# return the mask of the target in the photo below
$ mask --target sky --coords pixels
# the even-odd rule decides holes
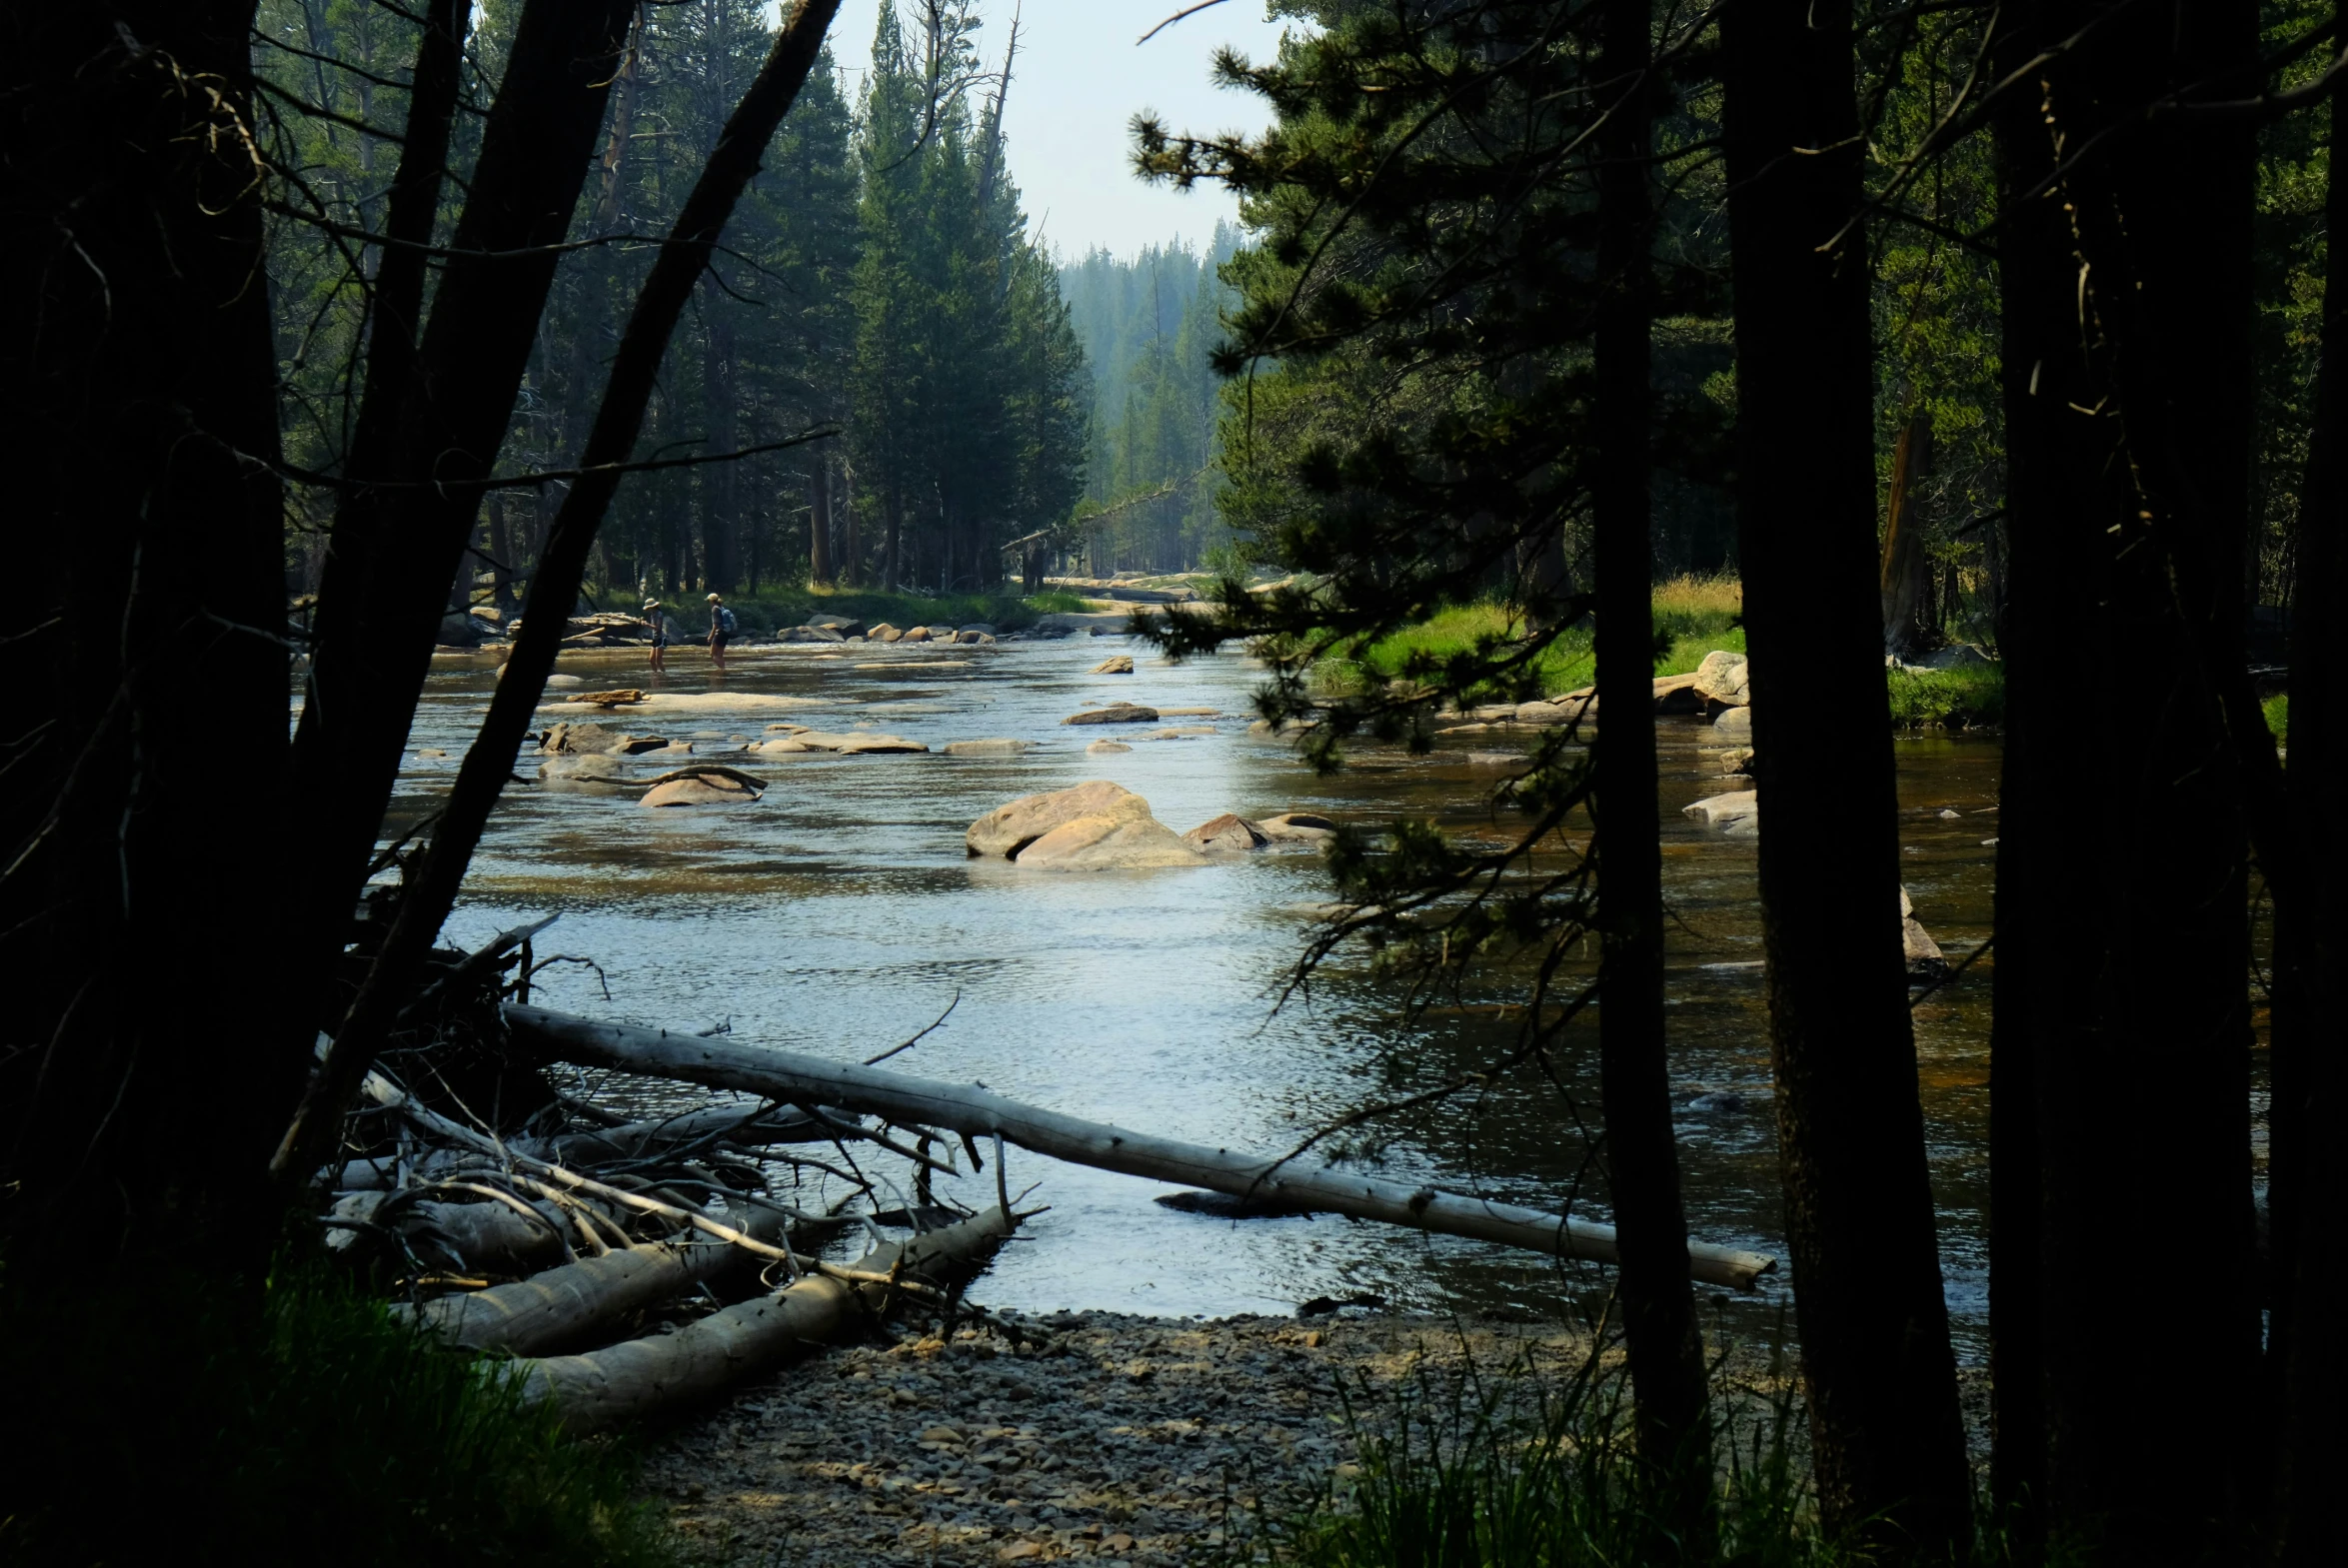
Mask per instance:
[[[998,69],[1015,8],[1021,13],[1020,51],[1005,118],[1010,164],[1032,226],[1041,224],[1046,245],[1072,260],[1099,246],[1121,257],[1179,238],[1203,248],[1218,220],[1237,220],[1236,202],[1219,188],[1199,187],[1188,193],[1142,184],[1131,173],[1129,121],[1139,110],[1152,109],[1175,132],[1259,131],[1270,121],[1268,107],[1251,95],[1217,90],[1208,76],[1214,50],[1228,43],[1256,61],[1272,57],[1284,25],[1263,19],[1263,0],[1230,0],[1182,20],[1139,48],[1136,40],[1189,0],[986,0],[980,44],[990,69]],[[843,0],[829,40],[853,102],[868,67],[880,0]],[[909,14],[908,0],[899,0],[901,18]]]

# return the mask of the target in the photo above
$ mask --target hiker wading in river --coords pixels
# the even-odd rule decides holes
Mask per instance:
[[[738,622],[733,612],[725,606],[719,593],[710,593],[707,600],[710,607],[711,619],[709,638],[710,651],[717,670],[722,673],[725,669],[725,649],[737,630]]]
[[[646,599],[643,608],[643,618],[650,631],[650,668],[657,673],[664,671],[665,650],[672,640],[673,625],[669,615],[657,599]]]

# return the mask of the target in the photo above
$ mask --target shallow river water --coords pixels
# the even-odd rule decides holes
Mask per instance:
[[[509,787],[447,934],[467,946],[523,919],[562,914],[537,950],[592,957],[610,986],[581,966],[546,970],[537,1000],[562,1009],[691,1029],[729,1023],[735,1039],[858,1059],[906,1038],[961,996],[949,1021],[891,1065],[990,1087],[1056,1109],[1200,1142],[1273,1150],[1392,1084],[1425,1084],[1493,1057],[1514,1037],[1503,984],[1405,1024],[1392,986],[1342,962],[1306,998],[1273,1005],[1328,882],[1314,853],[1289,851],[1159,871],[1055,875],[964,856],[970,821],[1016,795],[1107,778],[1137,791],[1177,832],[1228,809],[1250,816],[1301,808],[1364,824],[1410,812],[1490,832],[1493,771],[1469,767],[1465,753],[1511,746],[1505,732],[1452,741],[1427,758],[1367,751],[1343,774],[1318,779],[1279,742],[1247,736],[1247,696],[1262,672],[1235,653],[1171,667],[1139,647],[1135,676],[1088,675],[1123,640],[1082,638],[984,648],[745,650],[722,679],[691,649],[658,684],[634,654],[564,663],[588,685],[724,695],[685,714],[638,714],[609,723],[678,738],[773,782],[752,806],[646,810],[629,797]],[[1555,1315],[1603,1286],[1595,1268],[1328,1216],[1228,1222],[1159,1206],[1163,1186],[1014,1152],[1011,1179],[1048,1204],[977,1293],[1002,1306],[1216,1315],[1283,1311],[1312,1296],[1374,1295],[1401,1307]],[[1695,720],[1664,720],[1661,740],[1672,1066],[1677,1117],[1691,1235],[1782,1254],[1751,842],[1685,820],[1679,808],[1724,786]],[[1384,1174],[1604,1217],[1603,1190],[1563,1095],[1528,1078],[1417,1113],[1378,1152]],[[1979,1361],[1985,1344],[1987,963],[1915,1009],[1929,1149],[1960,1358]],[[1998,753],[1993,741],[1934,738],[1898,742],[1904,878],[1919,917],[1955,961],[1988,934]],[[443,658],[419,713],[394,821],[420,815],[449,782],[494,684],[490,659]],[[729,741],[786,720],[836,731],[865,725],[927,743],[1006,736],[1041,743],[1019,759],[878,756],[729,757]],[[1145,742],[1149,729],[1063,728],[1066,716],[1119,698],[1152,706],[1216,708],[1213,736]],[[1781,1278],[1721,1308],[1738,1335],[1767,1336],[1789,1299]],[[1585,1119],[1595,1116],[1594,1029],[1567,1050],[1559,1076]],[[993,1175],[940,1188],[974,1204],[993,1197]],[[701,1091],[639,1084],[647,1103],[674,1106]],[[1104,736],[1133,743],[1127,754],[1086,754]]]

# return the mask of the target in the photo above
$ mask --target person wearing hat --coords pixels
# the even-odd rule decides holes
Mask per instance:
[[[657,598],[648,598],[643,605],[643,618],[651,632],[650,653],[651,668],[656,674],[664,671],[664,651],[671,641],[672,625],[670,618]]]
[[[726,646],[736,632],[738,624],[734,613],[724,605],[721,594],[713,592],[707,596],[711,617],[709,644],[712,657],[718,672],[723,673],[726,667],[724,653]]]

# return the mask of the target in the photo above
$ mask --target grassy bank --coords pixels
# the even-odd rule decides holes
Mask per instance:
[[[0,1496],[0,1561],[33,1564],[188,1562],[384,1564],[651,1565],[677,1562],[663,1524],[629,1497],[635,1468],[619,1448],[563,1437],[550,1411],[525,1406],[517,1382],[490,1363],[439,1348],[322,1264],[283,1265],[260,1285],[194,1272],[124,1284],[22,1282],[0,1270],[0,1359],[21,1441]]]
[[[1488,602],[1446,610],[1417,627],[1324,661],[1317,675],[1332,693],[1357,689],[1365,680],[1398,678],[1497,645],[1518,631],[1505,606]],[[1653,615],[1659,649],[1651,672],[1658,677],[1691,673],[1712,650],[1745,653],[1740,584],[1735,579],[1682,577],[1655,587]],[[1994,664],[1947,671],[1887,673],[1888,718],[1898,729],[1995,724],[2002,720],[2003,667]],[[1584,624],[1560,635],[1516,689],[1478,688],[1467,694],[1472,702],[1555,696],[1591,685],[1596,677],[1592,631]]]

